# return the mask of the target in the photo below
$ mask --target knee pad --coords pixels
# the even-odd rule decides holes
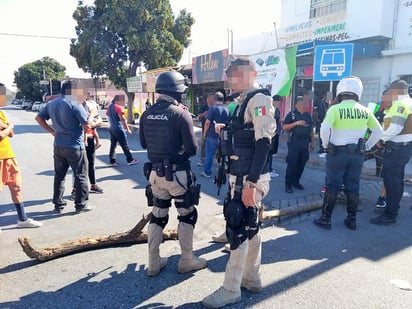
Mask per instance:
[[[179,223],[180,222],[191,224],[194,228],[198,218],[198,213],[196,208],[194,208],[194,210],[190,213],[184,216],[178,216]]]
[[[165,208],[170,208],[171,206],[171,199],[167,200],[163,200],[156,197],[153,197],[153,203],[156,207],[164,209]]]
[[[169,215],[167,215],[164,217],[156,217],[153,215],[150,221],[150,223],[152,223],[156,224],[162,228],[163,229],[167,224],[169,219]]]

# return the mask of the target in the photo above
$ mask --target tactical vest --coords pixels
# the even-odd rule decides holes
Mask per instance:
[[[150,108],[141,121],[144,121],[144,134],[146,141],[149,161],[153,162],[157,162],[169,159],[173,156],[172,150],[170,147],[170,135],[173,134],[171,125],[174,114],[173,110],[169,108],[170,104],[155,104]]]
[[[229,125],[229,131],[226,133],[228,137],[229,145],[227,153],[229,157],[229,173],[236,176],[243,176],[248,174],[251,166],[255,149],[255,132],[253,127],[253,123],[244,124],[244,118],[248,102],[252,97],[258,93],[262,93],[265,95],[270,96],[268,89],[258,89],[248,93],[242,104],[237,106]]]

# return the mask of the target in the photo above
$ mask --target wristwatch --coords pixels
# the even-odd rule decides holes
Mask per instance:
[[[245,181],[247,182],[243,185],[243,188],[256,188],[256,184],[249,181]]]

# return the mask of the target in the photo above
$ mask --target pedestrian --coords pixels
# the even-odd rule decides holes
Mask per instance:
[[[377,217],[370,220],[371,223],[381,225],[387,225],[395,223],[399,211],[400,203],[404,190],[404,181],[405,167],[411,157],[412,147],[412,100],[408,94],[408,84],[402,80],[396,80],[389,85],[388,94],[392,98],[385,103],[384,131],[377,146],[383,148],[383,183],[386,190],[386,206],[383,213]]]
[[[125,99],[125,95],[116,95],[107,109],[106,114],[108,117],[110,125],[109,131],[110,133],[110,149],[109,154],[110,162],[111,166],[117,166],[118,164],[116,157],[116,152],[117,142],[120,145],[126,157],[127,163],[129,165],[133,165],[138,163],[138,159],[133,158],[129,146],[127,139],[127,134],[132,136],[132,132],[129,127],[125,118],[124,113]]]
[[[22,178],[20,168],[13,150],[11,146],[9,138],[13,137],[14,133],[13,132],[14,125],[9,122],[4,112],[0,110],[0,175],[1,179],[0,184],[0,190],[2,190],[4,186],[8,186],[11,196],[11,198],[15,206],[18,216],[17,227],[22,228],[34,228],[41,227],[42,223],[28,217],[25,212],[23,196],[22,195]]]
[[[281,97],[278,95],[274,95],[272,98],[272,103],[275,109],[274,116],[276,123],[276,133],[272,138],[271,145],[271,149],[268,158],[269,170],[271,178],[279,177],[279,174],[274,170],[272,166],[273,162],[273,156],[278,153],[279,141],[279,137],[281,133],[280,114],[279,106]]]
[[[53,201],[55,212],[60,213],[67,204],[63,197],[65,186],[65,178],[69,167],[72,168],[74,175],[75,200],[74,200],[76,212],[90,211],[94,208],[87,204],[89,191],[87,178],[88,168],[88,164],[84,140],[84,131],[94,126],[92,117],[88,117],[86,112],[81,103],[84,98],[84,93],[83,89],[75,88],[76,84],[72,81],[68,80],[62,83],[60,96],[47,104],[43,110],[39,112],[35,119],[41,127],[54,136],[54,167],[55,173],[54,178]],[[52,127],[47,123],[50,118],[52,122]]]
[[[315,144],[314,138],[312,116],[306,111],[308,103],[300,96],[298,96],[295,102],[295,106],[294,110],[288,113],[284,119],[283,128],[284,131],[288,131],[288,139],[287,144],[288,150],[286,160],[287,165],[285,179],[285,191],[289,193],[293,192],[292,186],[299,190],[304,190],[304,186],[299,182],[303,173],[305,165],[309,158],[309,150],[313,151]]]
[[[233,92],[241,92],[239,99],[239,107],[230,124],[234,139],[227,146],[232,146],[233,153],[229,163],[229,186],[228,199],[224,206],[224,212],[226,223],[226,232],[230,247],[230,257],[226,266],[224,284],[217,290],[203,299],[203,305],[212,308],[216,308],[241,301],[241,287],[253,292],[259,293],[262,289],[260,273],[261,255],[261,239],[258,220],[258,211],[262,206],[261,201],[269,192],[270,178],[267,161],[271,141],[276,129],[272,99],[267,89],[255,89],[256,69],[253,61],[246,57],[239,57],[232,62],[226,72],[229,84]],[[220,129],[225,125],[219,124],[216,129]]]
[[[229,112],[228,108],[224,104],[224,95],[220,92],[216,92],[214,96],[214,100],[215,104],[209,109],[207,115],[203,134],[203,138],[206,142],[206,148],[204,165],[204,169],[200,176],[208,178],[212,177],[212,171],[213,161],[215,157],[216,151],[218,144],[219,134],[215,130],[215,123],[227,123],[229,120]]]
[[[326,191],[324,197],[322,209],[322,214],[319,218],[314,220],[314,224],[325,229],[331,229],[331,217],[337,198],[337,193],[341,191],[343,185],[343,190],[346,196],[347,208],[347,216],[344,222],[345,226],[352,230],[356,230],[356,216],[357,208],[360,202],[359,198],[360,180],[365,151],[370,149],[374,146],[381,136],[383,130],[378,121],[371,110],[359,103],[363,90],[363,86],[361,81],[358,77],[352,76],[342,79],[337,86],[337,98],[338,104],[331,106],[328,110],[324,120],[321,125],[320,133],[324,148],[327,149],[326,164]],[[371,133],[367,141],[364,140],[366,129],[370,129]]]
[[[197,144],[190,112],[180,107],[183,95],[187,90],[185,79],[182,74],[175,71],[168,71],[159,75],[155,85],[155,92],[161,94],[151,108],[144,112],[141,118],[139,134],[142,147],[146,149],[150,163],[145,165],[145,174],[150,183],[153,200],[152,216],[148,229],[148,242],[149,256],[147,276],[156,276],[167,264],[167,258],[160,257],[159,248],[163,240],[163,230],[167,223],[169,217],[168,213],[173,198],[178,214],[178,237],[181,250],[181,255],[177,269],[180,274],[205,268],[207,264],[207,260],[193,256],[193,234],[198,215],[196,206],[198,202],[200,187],[195,185],[195,177],[191,170],[189,158],[197,154]]]
[[[206,147],[204,135],[204,130],[206,119],[207,114],[209,109],[214,105],[215,99],[214,93],[209,93],[206,99],[206,103],[200,108],[199,113],[197,117],[197,120],[201,122],[202,133],[201,137],[200,148],[200,158],[198,164],[198,166],[203,166],[205,158],[205,149]]]
[[[235,111],[238,106],[239,105],[238,100],[240,94],[238,93],[233,93],[227,97],[227,101],[228,103],[226,105],[229,111],[230,117],[231,117],[234,115]]]
[[[95,170],[95,161],[96,155],[95,153],[96,149],[100,148],[101,146],[98,138],[97,127],[101,125],[102,121],[97,109],[97,104],[92,101],[88,100],[83,103],[83,107],[84,107],[89,117],[92,117],[94,122],[95,126],[85,131],[85,146],[88,162],[88,174],[90,185],[90,192],[97,193],[103,193],[104,191],[101,187],[97,185],[96,181]]]

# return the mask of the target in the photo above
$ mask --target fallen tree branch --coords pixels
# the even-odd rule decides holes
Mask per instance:
[[[90,237],[81,239],[74,240],[49,247],[39,248],[31,244],[30,238],[25,237],[20,237],[18,240],[23,250],[29,257],[42,261],[46,261],[71,254],[93,249],[111,246],[111,245],[132,244],[147,242],[147,233],[141,231],[152,217],[152,213],[147,214],[149,215],[143,217],[136,225],[135,227],[128,231],[123,233],[117,233],[106,236],[91,238]],[[177,230],[167,230],[163,232],[163,240],[177,239]]]
[[[312,202],[285,208],[266,211],[263,211],[260,216],[260,221],[275,219],[283,216],[287,216],[294,215],[310,211],[315,210],[322,208],[322,201],[320,200]]]

